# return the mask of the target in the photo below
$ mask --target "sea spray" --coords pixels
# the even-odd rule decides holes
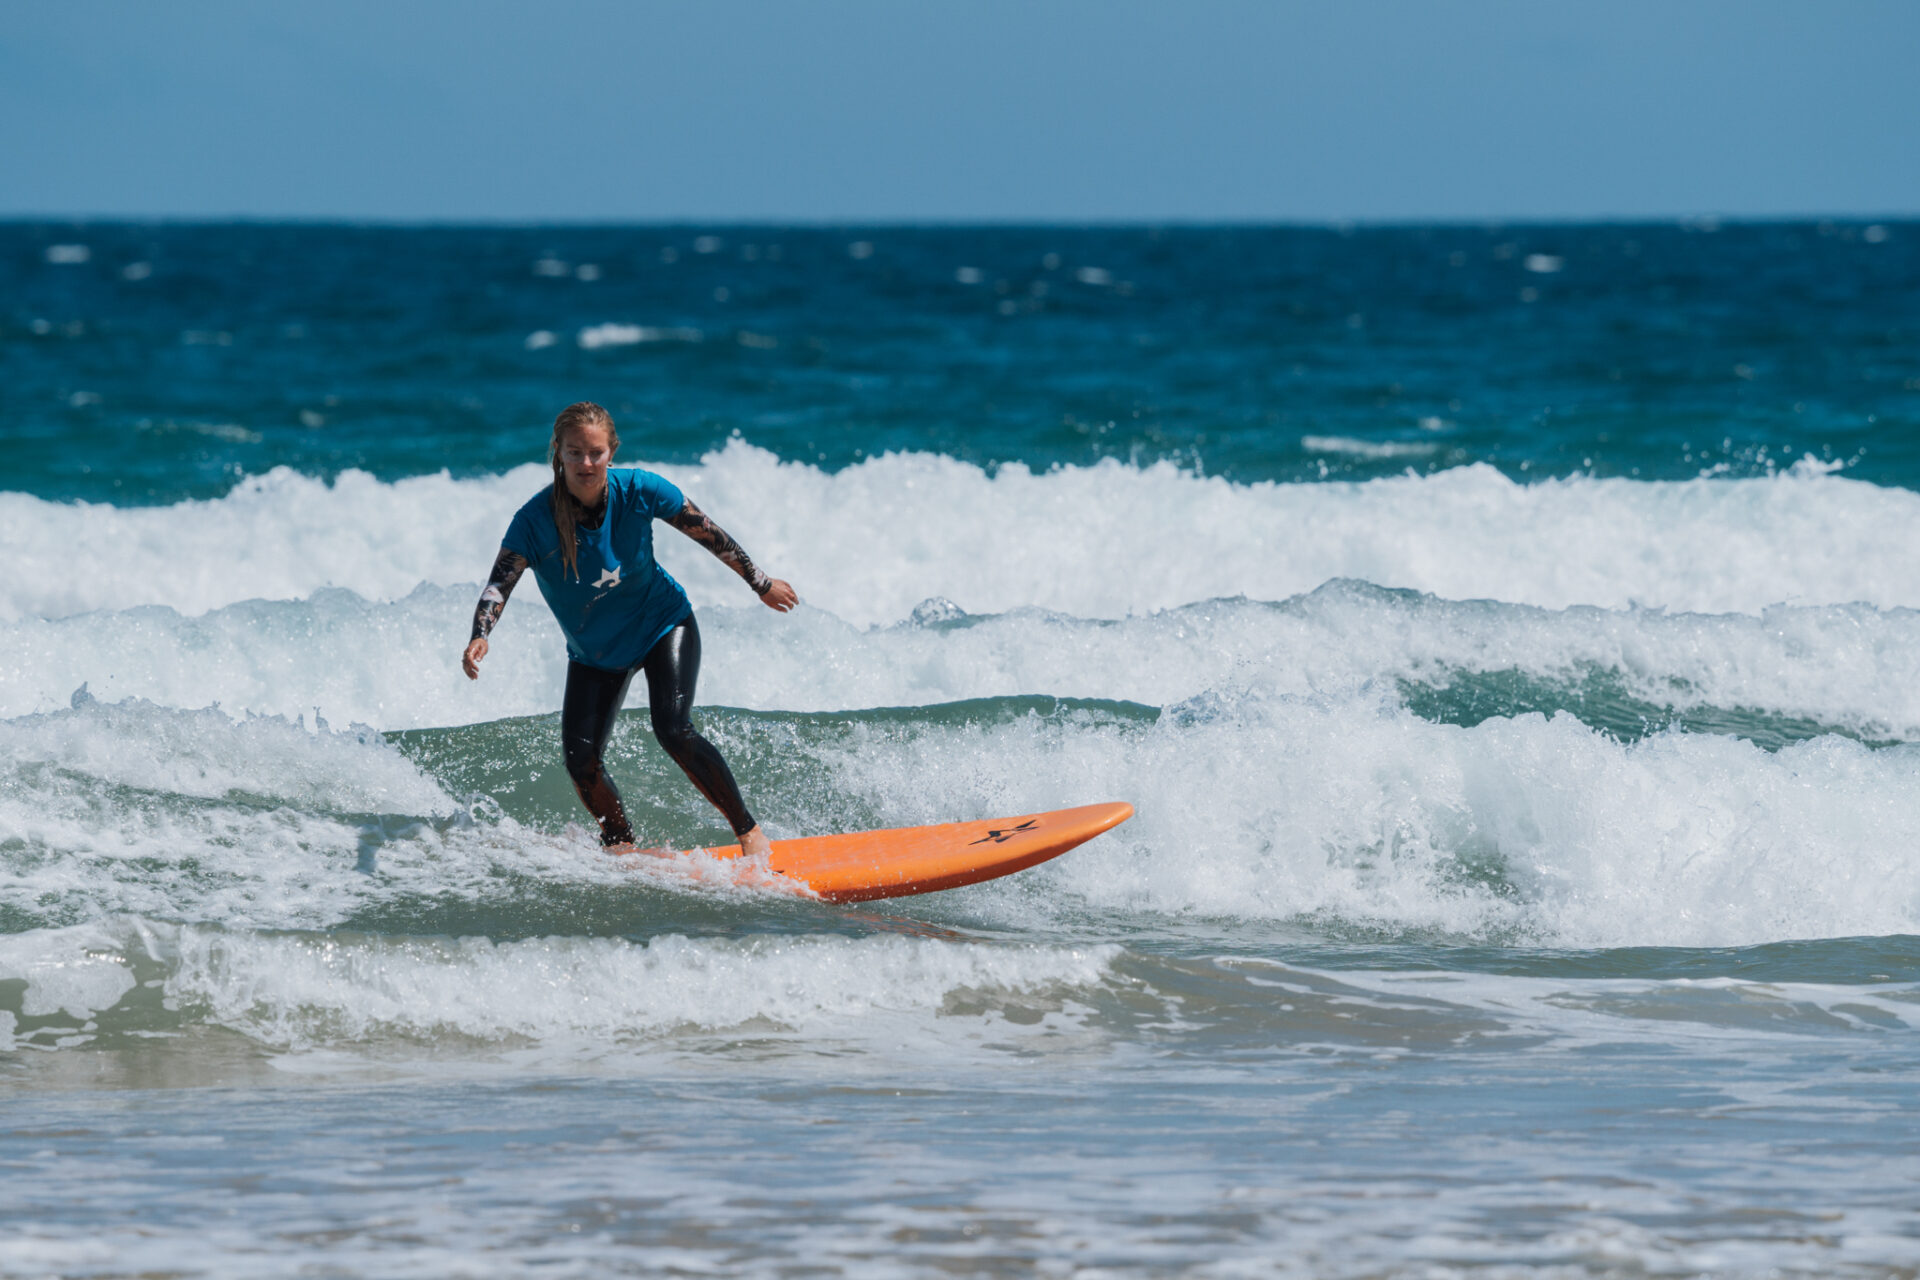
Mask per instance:
[[[1797,718],[1800,733],[1838,729],[1875,739],[1920,735],[1920,611],[1864,605],[1774,606],[1755,614],[1697,614],[1647,609],[1555,608],[1445,599],[1340,579],[1289,601],[1213,600],[1121,619],[1089,619],[1038,609],[861,627],[810,606],[779,616],[755,604],[703,603],[702,703],[760,710],[831,711],[1029,695],[1121,700],[1161,707],[1235,680],[1276,692],[1306,693],[1375,679],[1404,682],[1418,706],[1566,709],[1615,730],[1693,710]],[[302,601],[249,601],[190,617],[157,607],[0,625],[0,642],[13,659],[0,673],[0,717],[63,709],[83,683],[103,703],[138,698],[172,706],[370,726],[385,731],[477,723],[556,710],[565,684],[564,645],[536,595],[510,604],[477,683],[457,667],[477,587],[421,587],[390,603],[331,588]],[[1480,696],[1491,684],[1505,681],[1505,696]]]
[[[1723,946],[1799,938],[1920,932],[1920,896],[1908,882],[1906,850],[1920,839],[1920,773],[1911,747],[1876,748],[1830,734],[1767,749],[1735,737],[1666,730],[1629,743],[1562,713],[1491,717],[1471,726],[1437,723],[1407,709],[1392,686],[1374,682],[1343,691],[1298,695],[1230,685],[1170,707],[1017,699],[870,713],[724,713],[706,721],[777,837],[1028,812],[1103,798],[1129,798],[1140,812],[1126,827],[1014,882],[949,894],[928,909],[1028,930],[1089,913],[1138,921],[1195,917],[1569,946]],[[83,707],[0,724],[9,775],[0,820],[17,850],[0,902],[20,919],[52,924],[130,912],[314,929],[433,902],[541,913],[581,891],[640,913],[658,896],[714,892],[684,878],[634,877],[593,848],[553,752],[550,719],[410,733],[399,739],[131,705]],[[634,721],[615,737],[608,758],[648,839],[683,849],[725,838],[713,814]],[[121,743],[173,743],[160,770]]]
[[[1114,461],[1036,472],[1012,462],[992,470],[934,455],[889,453],[831,473],[734,440],[696,465],[659,468],[813,605],[856,625],[899,622],[928,597],[945,597],[972,614],[1035,606],[1086,617],[1116,618],[1226,596],[1279,601],[1342,577],[1457,599],[1484,598],[1559,608],[1577,604],[1750,612],[1778,603],[1920,604],[1920,495],[1850,480],[1811,460],[1769,478],[1650,483],[1578,477],[1521,485],[1486,464],[1357,483],[1234,483],[1160,463],[1136,467]],[[0,622],[161,603],[189,616],[247,599],[296,600],[336,586],[378,601],[402,598],[421,584],[474,584],[486,574],[512,512],[551,478],[531,464],[485,480],[421,476],[386,483],[352,470],[329,483],[282,469],[244,480],[224,497],[163,507],[113,508],[0,493],[0,541],[15,549],[20,569],[0,590]],[[739,599],[740,582],[691,541],[662,536],[658,555],[701,604]]]

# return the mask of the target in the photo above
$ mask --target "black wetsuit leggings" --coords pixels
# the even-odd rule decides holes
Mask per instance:
[[[634,837],[618,792],[603,766],[603,754],[614,722],[636,669],[646,672],[652,730],[658,740],[703,795],[725,815],[736,835],[743,835],[755,825],[726,763],[714,746],[696,732],[690,720],[701,650],[698,625],[691,615],[655,643],[638,667],[613,672],[570,661],[562,712],[561,733],[565,766],[581,799],[599,823],[603,844],[630,843]]]

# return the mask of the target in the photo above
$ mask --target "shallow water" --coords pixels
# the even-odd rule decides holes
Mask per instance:
[[[1920,1265],[1914,1036],[1920,1029],[1920,497],[1920,232],[1912,224],[1355,230],[397,229],[0,226],[10,311],[0,319],[0,526],[16,567],[0,591],[0,1275],[975,1274],[1908,1276]],[[775,616],[691,544],[663,543],[707,635],[699,717],[776,836],[948,820],[1126,798],[1136,818],[1055,862],[992,885],[854,908],[730,882],[697,857],[627,866],[593,848],[556,755],[562,648],[535,594],[515,597],[477,685],[454,666],[480,580],[509,513],[541,484],[542,420],[587,393],[616,409],[630,460],[664,470],[803,596],[798,613]],[[611,765],[648,840],[691,849],[725,830],[654,745],[636,706],[614,734]]]

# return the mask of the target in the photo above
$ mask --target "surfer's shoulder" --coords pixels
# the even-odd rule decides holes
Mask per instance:
[[[517,521],[532,519],[537,519],[544,514],[551,521],[551,500],[552,490],[551,486],[544,486],[531,496],[517,509],[513,518]]]
[[[670,480],[656,472],[636,467],[622,470],[622,498],[631,506],[635,506],[658,518],[669,518],[678,513],[684,503],[684,495]],[[609,470],[610,481],[615,473]]]
[[[531,561],[537,561],[549,548],[549,544],[557,545],[558,531],[551,510],[551,488],[546,486],[529,498],[515,513],[510,522],[505,544]]]

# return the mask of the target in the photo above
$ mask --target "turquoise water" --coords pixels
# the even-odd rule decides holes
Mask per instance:
[[[1860,223],[1323,229],[477,228],[11,224],[0,228],[0,531],[12,564],[0,600],[0,1275],[1150,1274],[1352,1276],[1909,1276],[1920,1259],[1914,1199],[1920,926],[1920,225]],[[543,483],[546,423],[583,396],[614,409],[628,461],[663,470],[803,597],[776,616],[693,544],[663,533],[660,555],[693,595],[707,640],[699,716],[777,837],[1131,800],[1135,819],[1053,863],[988,886],[853,908],[730,883],[697,857],[626,867],[596,851],[557,759],[562,646],[536,595],[515,597],[478,684],[456,670],[475,595],[510,513]],[[633,706],[609,756],[646,837],[681,849],[720,840],[725,827],[654,746]]]

